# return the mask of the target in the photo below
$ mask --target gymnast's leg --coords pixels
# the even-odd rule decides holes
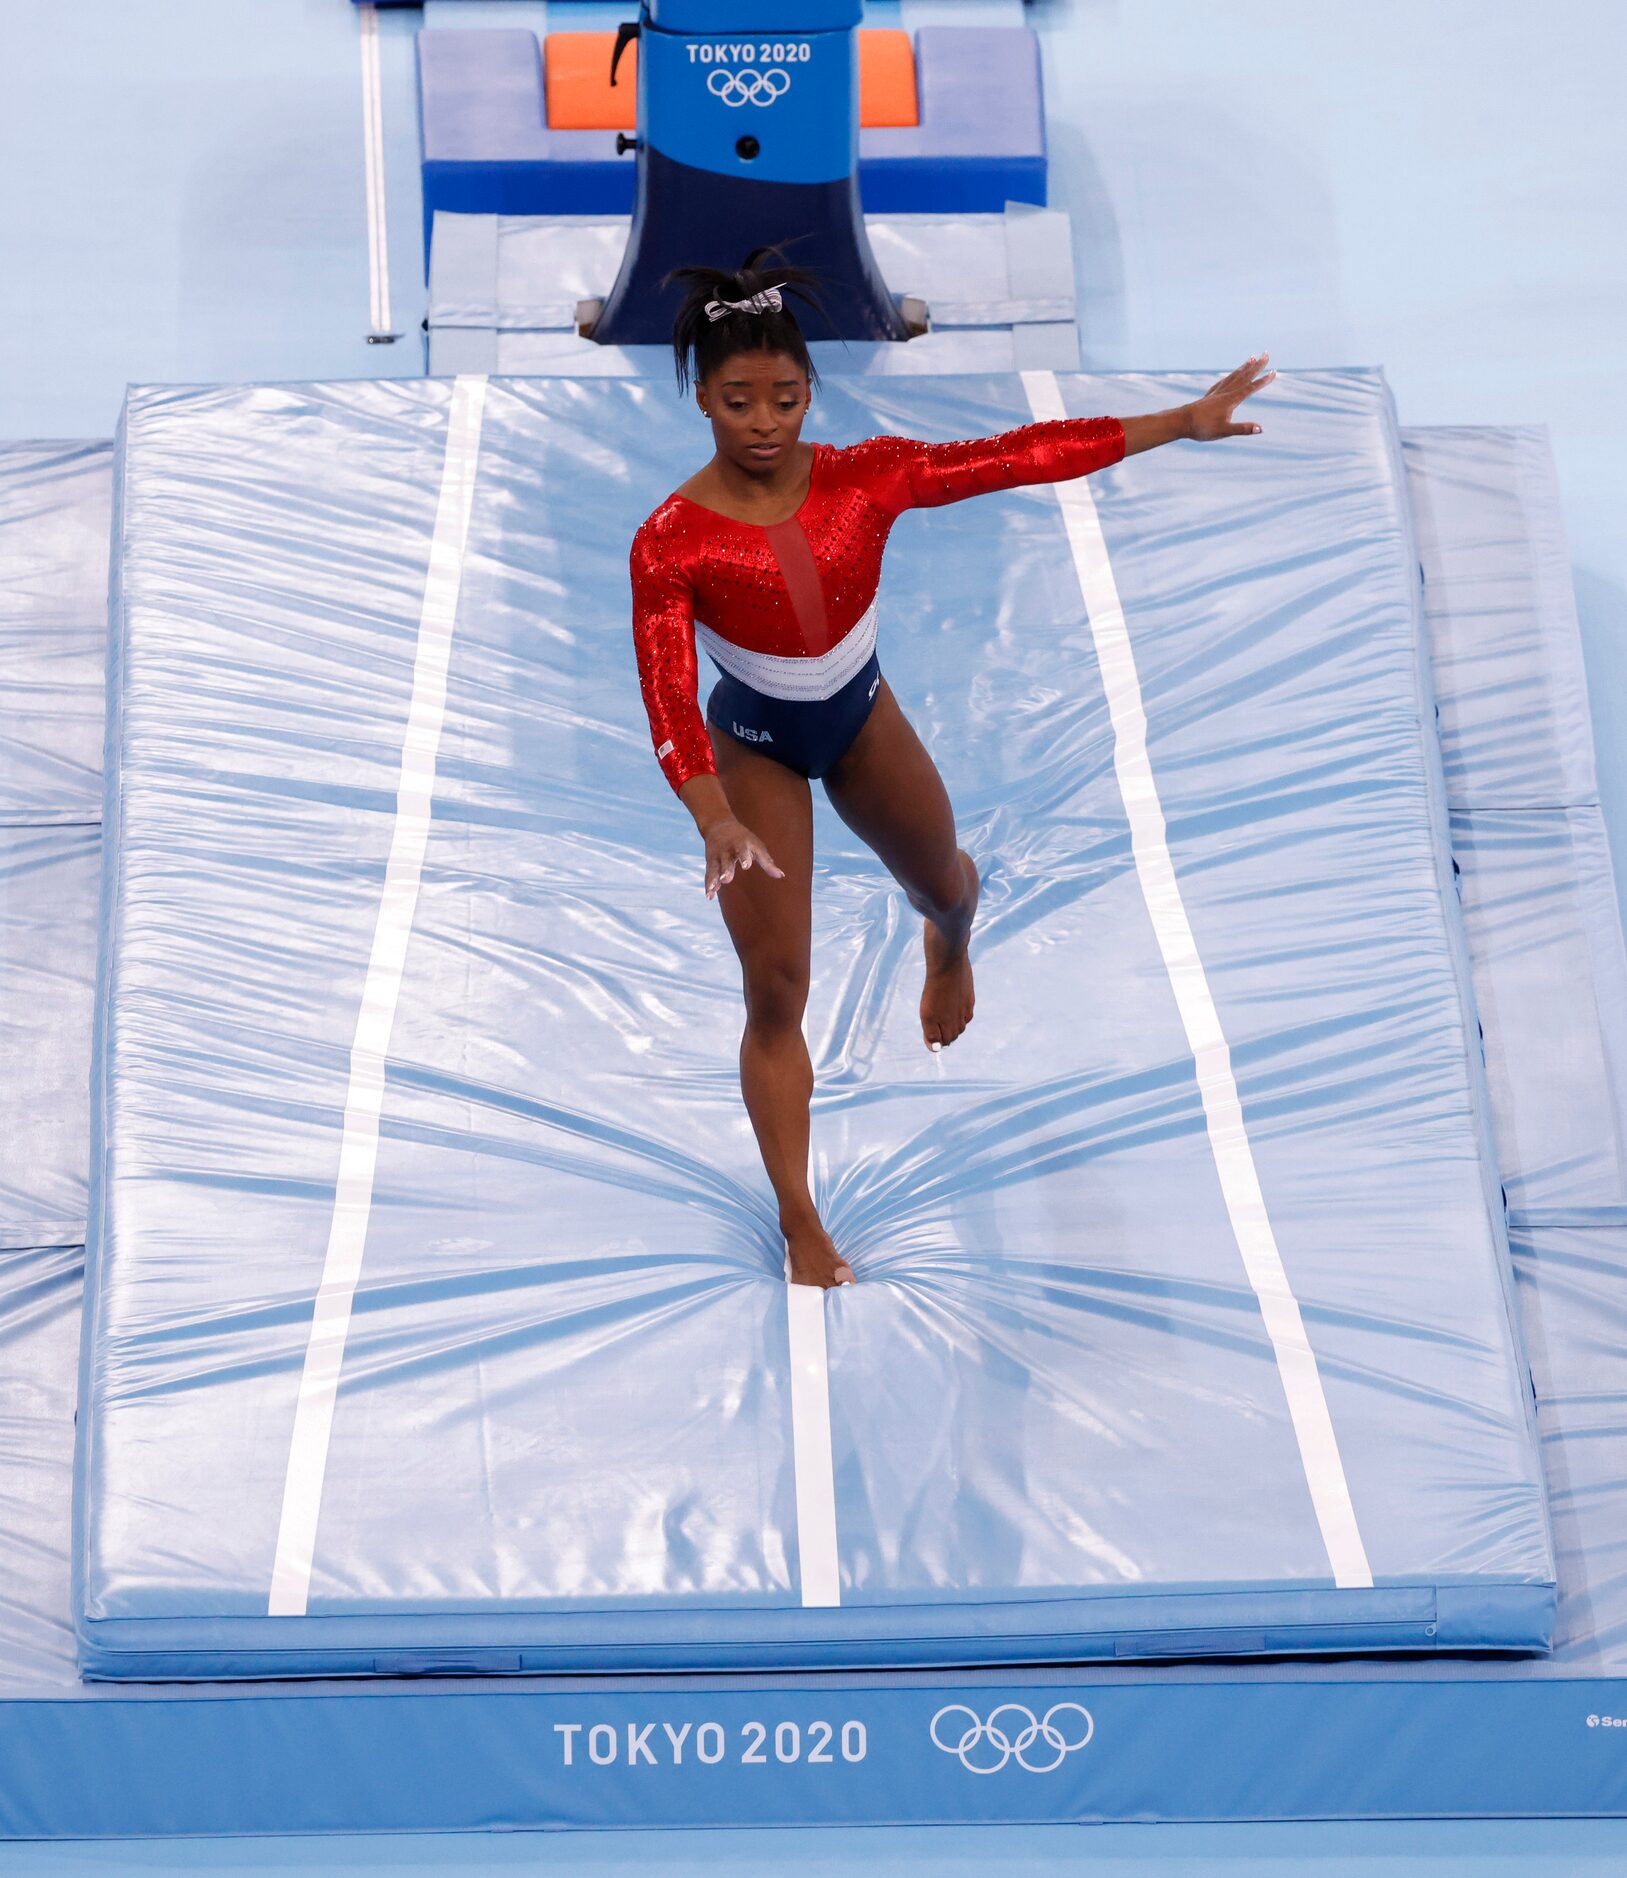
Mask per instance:
[[[810,977],[813,828],[811,794],[806,777],[743,744],[708,722],[720,774],[733,814],[762,839],[784,876],[776,880],[759,867],[739,869],[718,894],[726,926],[741,962],[746,1016],[740,1051],[742,1094],[777,1201],[793,1282],[828,1287],[854,1278],[818,1217],[807,1181],[813,1072],[802,1028]]]
[[[954,1042],[973,1018],[974,996],[969,939],[981,884],[972,858],[956,844],[953,810],[937,768],[883,678],[872,709],[853,743],[824,777],[828,797],[841,818],[882,860],[925,921],[926,980],[919,1007],[925,1043],[934,1049]]]

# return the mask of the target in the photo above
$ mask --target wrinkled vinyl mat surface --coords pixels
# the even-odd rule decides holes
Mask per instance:
[[[1257,442],[1152,452],[1096,477],[904,517],[880,591],[882,667],[943,772],[982,878],[975,1023],[939,1061],[920,1038],[921,927],[890,878],[817,796],[811,1044],[815,1196],[862,1282],[835,1295],[785,1287],[772,1198],[738,1094],[739,978],[691,824],[654,763],[631,658],[625,552],[636,523],[706,452],[699,423],[660,382],[485,379],[132,393],[119,454],[90,1262],[74,1562],[82,1663],[95,1676],[965,1662],[1332,1649],[1545,1648],[1554,1578],[1450,861],[1399,449],[1387,391],[1373,373],[1283,377]],[[1189,380],[1033,375],[829,386],[816,434],[964,437],[1052,414],[1155,409],[1194,392]]]
[[[0,1063],[0,1251],[82,1244],[84,1236],[88,1080],[81,1042],[88,1030],[95,945],[80,914],[95,901],[101,812],[102,666],[106,630],[110,446],[100,443],[0,443]]]

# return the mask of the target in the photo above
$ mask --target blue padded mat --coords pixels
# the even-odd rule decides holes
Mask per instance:
[[[912,1025],[921,941],[880,866],[819,808],[812,1005],[817,1195],[862,1284],[830,1298],[785,1289],[769,1197],[736,1089],[737,973],[684,818],[654,767],[631,670],[624,560],[631,529],[701,451],[694,416],[649,382],[475,381],[134,393],[123,443],[96,1159],[76,1561],[81,1658],[93,1675],[886,1663],[1347,1648],[1542,1648],[1552,1619],[1552,1567],[1464,987],[1397,435],[1382,380],[1356,371],[1280,380],[1264,442],[1228,453],[1168,449],[1084,483],[990,498],[900,524],[882,591],[884,665],[945,772],[984,880],[977,1024],[939,1066]],[[985,434],[1037,414],[1154,408],[1193,392],[1190,380],[1029,376],[831,387],[819,434]]]

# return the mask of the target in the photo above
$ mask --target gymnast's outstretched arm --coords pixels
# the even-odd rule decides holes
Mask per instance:
[[[874,477],[875,493],[897,513],[909,508],[942,506],[977,495],[1033,484],[1068,480],[1108,466],[1125,457],[1177,440],[1210,441],[1225,437],[1258,434],[1259,424],[1234,420],[1236,406],[1272,380],[1265,354],[1247,361],[1191,403],[1146,416],[1052,419],[1030,423],[994,436],[942,443],[927,443],[889,436],[875,437],[854,450]]]

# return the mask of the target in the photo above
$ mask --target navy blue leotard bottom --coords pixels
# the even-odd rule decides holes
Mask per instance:
[[[741,742],[811,780],[823,777],[849,748],[870,714],[881,681],[878,656],[874,651],[859,672],[828,699],[788,700],[768,696],[724,673],[709,695],[705,715],[714,726]]]

